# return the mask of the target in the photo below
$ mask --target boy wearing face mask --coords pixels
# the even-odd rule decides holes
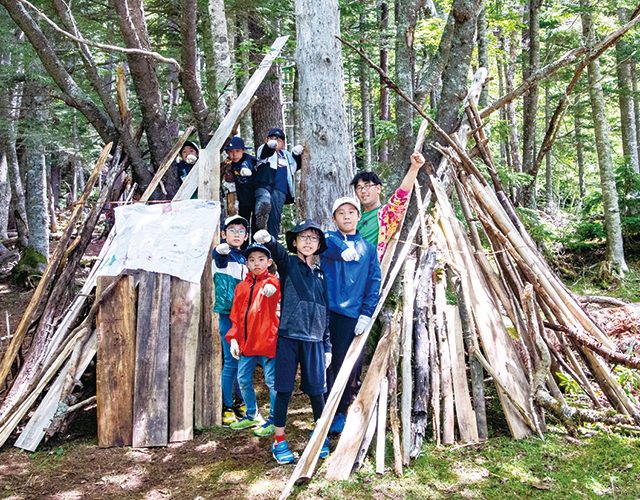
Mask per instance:
[[[177,163],[178,175],[181,184],[182,183],[191,170],[198,159],[199,155],[199,149],[195,143],[191,141],[185,141],[185,142],[179,152],[179,158]]]

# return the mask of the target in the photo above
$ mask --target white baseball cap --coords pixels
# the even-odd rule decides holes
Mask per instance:
[[[352,205],[360,214],[360,203],[355,199],[351,197],[345,197],[341,197],[335,200],[333,204],[332,211],[332,216],[338,208],[344,204]]]

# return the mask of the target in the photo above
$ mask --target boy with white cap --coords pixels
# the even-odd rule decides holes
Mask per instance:
[[[325,233],[327,249],[321,256],[321,267],[326,277],[329,302],[329,327],[332,346],[332,362],[327,371],[327,384],[329,393],[354,337],[363,333],[368,327],[378,302],[381,283],[381,272],[376,248],[362,237],[356,229],[360,216],[360,207],[358,201],[350,197],[341,197],[334,202],[332,210],[333,218],[338,230]],[[362,367],[361,355],[352,371],[329,432],[333,434],[340,434],[344,426],[346,411],[355,398],[360,384],[360,375]]]

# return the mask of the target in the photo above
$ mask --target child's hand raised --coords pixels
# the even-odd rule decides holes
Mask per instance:
[[[230,246],[226,243],[221,243],[217,245],[215,249],[218,254],[221,255],[228,255],[230,252]]]
[[[257,231],[253,237],[254,242],[261,244],[263,244],[267,243],[271,241],[271,236],[270,234],[267,230],[263,229],[258,231]]]
[[[341,252],[341,256],[344,261],[346,262],[350,262],[355,260],[358,261],[360,256],[356,249],[351,247],[348,248]]]
[[[270,283],[266,283],[268,284],[265,284],[261,291],[264,296],[267,297],[271,297],[276,291],[276,287]]]

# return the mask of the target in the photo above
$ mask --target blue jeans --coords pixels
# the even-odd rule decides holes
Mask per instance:
[[[221,376],[221,382],[223,406],[231,408],[233,406],[234,394],[240,399],[241,393],[237,380],[238,368],[238,361],[231,355],[230,348],[230,344],[226,341],[225,336],[231,326],[230,318],[228,314],[219,313],[219,328],[221,339],[223,358],[223,366]]]
[[[276,392],[274,388],[275,370],[275,358],[269,358],[265,356],[241,356],[238,362],[238,380],[242,394],[247,407],[246,415],[250,417],[254,417],[258,414],[256,396],[253,382],[254,370],[259,363],[263,368],[265,384],[267,385],[270,395],[270,402],[269,419],[273,421],[273,411],[275,404]]]

